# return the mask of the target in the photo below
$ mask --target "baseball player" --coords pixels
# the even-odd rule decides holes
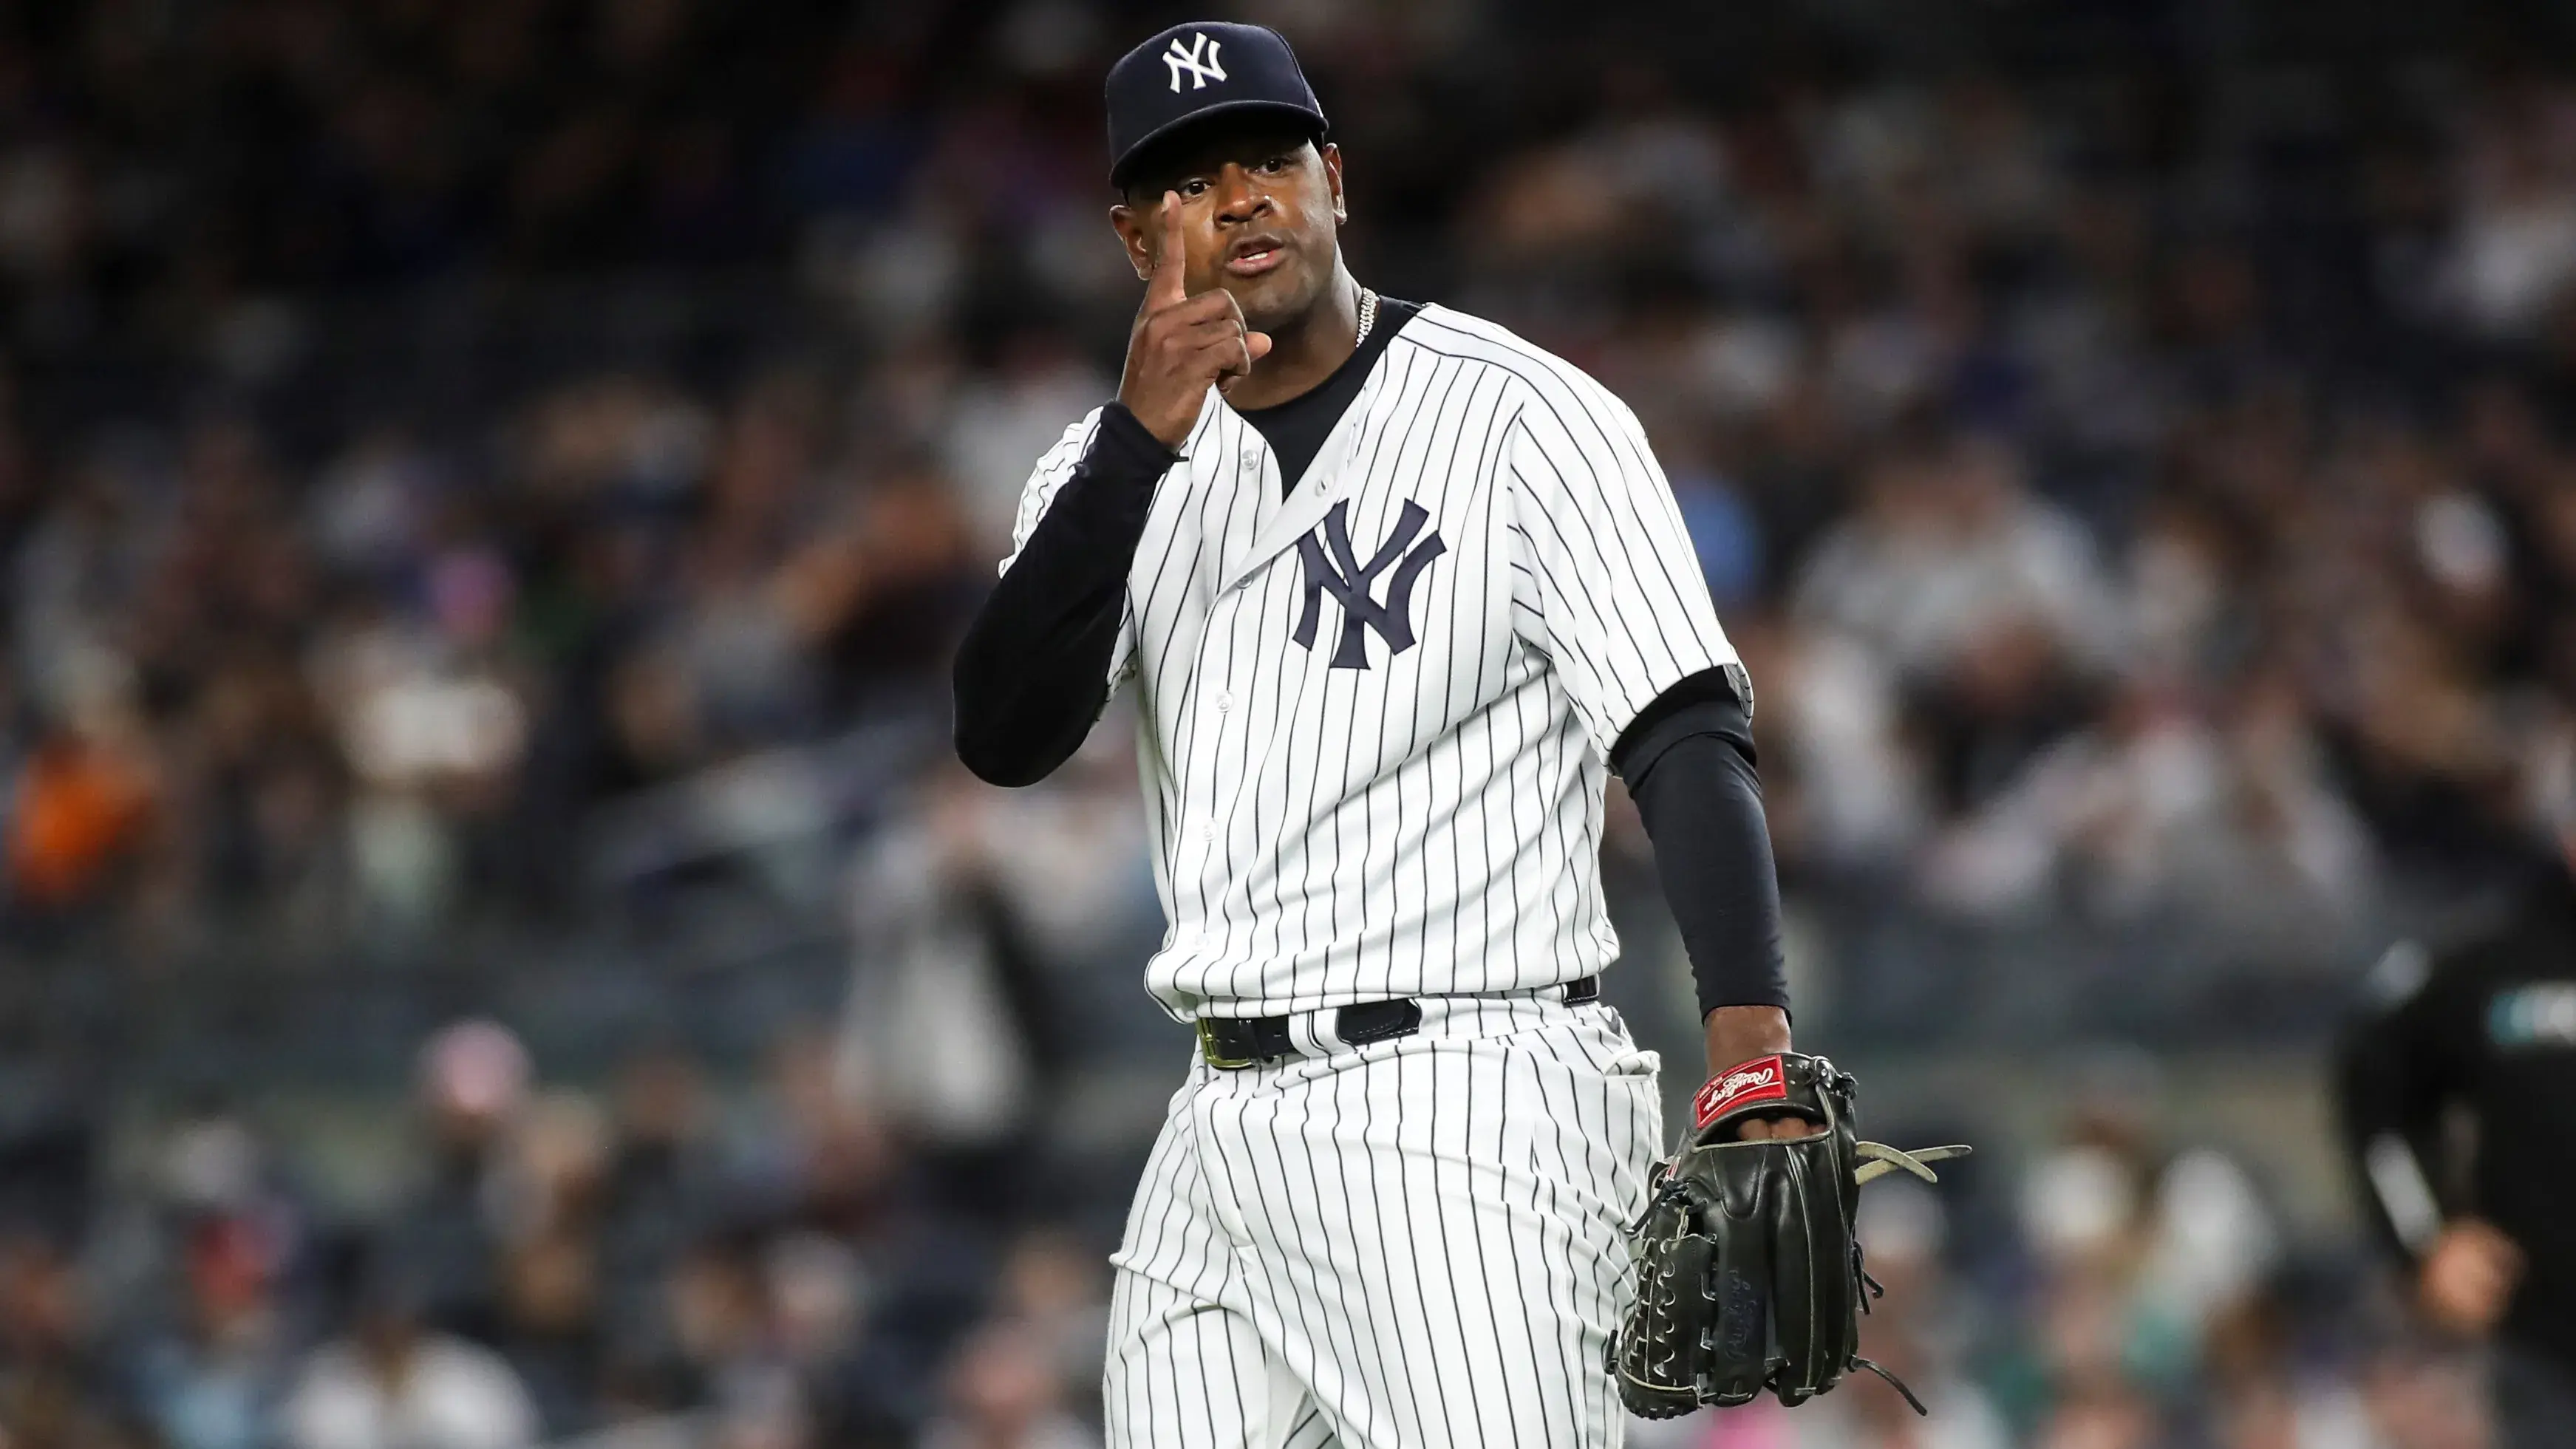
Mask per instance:
[[[2497,1449],[2576,1444],[2576,1160],[2576,812],[2558,826],[2557,859],[2541,864],[2507,918],[2436,950],[2412,941],[2393,946],[2372,974],[2369,1000],[2350,1023],[2338,1053],[2337,1084],[2344,1142],[2362,1189],[2361,1198],[2384,1244],[2407,1265],[2425,1318],[2451,1333],[2490,1341],[2489,1374]]]
[[[1197,1031],[1196,1059],[1153,1149],[1119,1249],[1105,1384],[1114,1446],[1610,1445],[1620,1441],[1623,1391],[1605,1361],[1661,1134],[1655,1061],[1597,995],[1616,948],[1597,871],[1606,775],[1617,770],[1639,803],[1700,989],[1711,1078],[1701,1118],[1735,1138],[1806,1138],[1823,1097],[1789,1092],[1777,1059],[1789,1044],[1774,871],[1754,770],[1751,687],[1716,617],[1671,494],[1633,414],[1589,376],[1486,320],[1376,294],[1345,267],[1343,160],[1287,42],[1260,27],[1203,22],[1164,30],[1117,62],[1106,83],[1114,228],[1145,288],[1117,397],[1072,425],[1034,470],[999,583],[956,661],[956,747],[977,775],[1003,786],[1036,782],[1072,755],[1121,683],[1135,683],[1141,775],[1167,935],[1145,971],[1154,999]]]

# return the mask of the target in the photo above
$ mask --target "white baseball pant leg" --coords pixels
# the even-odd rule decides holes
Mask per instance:
[[[1407,1038],[1230,1072],[1199,1065],[1175,1098],[1135,1200],[1116,1267],[1105,1390],[1110,1449],[1420,1449],[1601,1449],[1621,1443],[1626,1417],[1602,1360],[1621,1305],[1628,1260],[1624,1229],[1638,1213],[1661,1137],[1655,1054],[1638,1050],[1611,1008],[1520,997],[1426,999],[1422,1031]]]

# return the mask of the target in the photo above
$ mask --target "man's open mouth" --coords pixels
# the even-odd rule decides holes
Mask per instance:
[[[1260,275],[1275,267],[1286,255],[1285,245],[1278,237],[1263,235],[1240,239],[1229,248],[1224,267],[1229,274],[1240,276]]]

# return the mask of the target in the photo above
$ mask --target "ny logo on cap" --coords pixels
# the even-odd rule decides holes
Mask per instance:
[[[1218,60],[1222,42],[1212,41],[1201,32],[1194,32],[1190,46],[1185,50],[1177,37],[1171,40],[1167,52],[1162,58],[1169,69],[1171,77],[1170,89],[1176,94],[1181,90],[1183,72],[1187,72],[1192,78],[1192,89],[1204,89],[1210,80],[1225,81],[1227,76]]]
[[[1418,503],[1406,499],[1391,533],[1367,564],[1360,564],[1348,534],[1348,499],[1335,503],[1320,529],[1297,540],[1304,569],[1304,605],[1293,639],[1311,652],[1316,639],[1322,596],[1329,591],[1343,607],[1343,628],[1329,669],[1368,669],[1365,633],[1374,628],[1393,654],[1400,654],[1417,643],[1409,622],[1410,596],[1422,572],[1447,549],[1436,530],[1416,544],[1429,515]],[[1392,566],[1394,570],[1383,607],[1372,598],[1372,585]]]

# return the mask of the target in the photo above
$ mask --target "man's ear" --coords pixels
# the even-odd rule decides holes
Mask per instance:
[[[1347,210],[1344,196],[1341,153],[1335,143],[1325,142],[1319,149],[1332,202],[1332,214],[1337,225],[1347,220]]]
[[[1146,233],[1138,211],[1121,201],[1109,209],[1110,222],[1119,236],[1135,273],[1140,281],[1150,280],[1154,269],[1154,260],[1146,242]]]

